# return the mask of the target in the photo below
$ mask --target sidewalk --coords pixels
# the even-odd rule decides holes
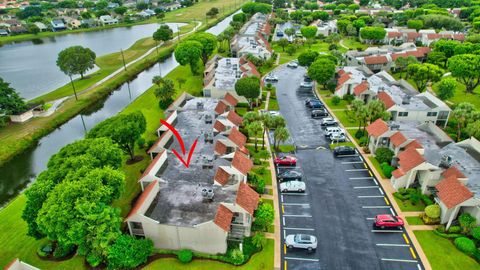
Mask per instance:
[[[401,211],[393,195],[395,191],[389,180],[381,177],[380,173],[376,170],[374,166],[368,157],[369,155],[365,154],[362,148],[357,143],[351,135],[346,131],[346,135],[355,146],[377,179],[384,190],[389,201],[391,205],[399,215],[403,218],[405,217],[404,212]],[[413,232],[415,230],[433,230],[436,226],[422,225],[414,225],[410,226],[405,222],[404,228],[407,231],[411,241],[417,252],[419,257],[423,264],[426,270],[430,270],[432,269],[428,260]],[[328,111],[332,111],[324,100],[316,88],[315,87],[315,91],[318,97],[321,99]],[[347,130],[349,128],[345,128],[341,122],[338,124],[343,128]],[[411,212],[414,213],[419,213],[417,212]]]

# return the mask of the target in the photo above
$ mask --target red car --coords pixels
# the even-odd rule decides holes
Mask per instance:
[[[275,165],[284,166],[295,166],[297,162],[297,160],[295,157],[289,156],[284,156],[280,157],[276,157],[274,160]]]
[[[383,215],[379,215],[375,216],[375,220],[374,223],[375,227],[379,227],[383,229],[386,228],[397,227],[401,228],[404,224],[404,222],[402,218],[398,216],[393,216],[389,214],[381,214]]]

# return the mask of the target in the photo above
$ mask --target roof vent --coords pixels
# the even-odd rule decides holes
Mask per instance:
[[[213,168],[213,162],[214,158],[212,157],[202,156],[202,168],[205,169],[209,169]]]
[[[203,110],[204,108],[204,103],[202,102],[197,102],[196,106],[197,108],[197,110]]]
[[[213,118],[210,114],[206,114],[208,115],[205,115],[205,123],[208,124],[212,124],[213,120]]]
[[[208,132],[210,133],[204,133],[204,141],[207,143],[213,143],[213,132]]]
[[[214,195],[214,193],[213,189],[209,188],[202,188],[202,193],[201,191],[203,199],[211,201],[213,201]]]
[[[412,96],[408,95],[405,95],[402,99],[402,104],[405,105],[410,104],[410,101]]]
[[[389,125],[391,131],[392,130],[398,130],[400,129],[400,125],[396,123],[391,122]]]
[[[451,167],[452,163],[452,161],[453,161],[451,156],[447,155],[443,155],[440,161],[439,167],[446,168],[447,168]]]

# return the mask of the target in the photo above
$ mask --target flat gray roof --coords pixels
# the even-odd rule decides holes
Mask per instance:
[[[229,166],[231,162],[225,159],[214,157],[214,143],[204,141],[206,135],[215,140],[225,136],[221,135],[213,136],[213,123],[215,122],[214,109],[219,100],[207,98],[194,98],[188,101],[178,112],[175,127],[184,140],[187,156],[193,142],[198,138],[198,142],[194,151],[188,169],[183,165],[170,150],[175,148],[180,155],[182,150],[175,138],[168,148],[167,161],[156,174],[167,183],[160,182],[160,190],[146,212],[145,215],[164,224],[183,226],[193,226],[213,219],[216,213],[216,209],[221,202],[234,202],[236,191],[225,190],[220,187],[213,186],[216,169],[220,166]],[[205,188],[214,190],[214,197],[212,201],[204,199],[200,191]],[[211,123],[205,123],[205,117],[211,117]]]

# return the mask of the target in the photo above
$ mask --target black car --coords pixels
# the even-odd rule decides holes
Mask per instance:
[[[277,179],[282,182],[284,181],[301,180],[302,178],[302,173],[296,170],[287,170],[278,174]]]
[[[306,99],[305,100],[305,105],[307,105],[312,101],[316,101],[320,102],[320,100],[316,98],[308,98]]]
[[[323,109],[319,109],[321,110],[313,110],[311,113],[311,117],[314,118],[320,118],[327,117],[329,116],[328,112],[327,112]]]
[[[310,102],[308,107],[314,109],[323,109],[324,107],[324,106],[321,102],[317,102],[313,101],[314,102]]]
[[[343,155],[352,155],[356,154],[355,148],[347,146],[339,146],[334,148],[333,153],[335,157]]]

